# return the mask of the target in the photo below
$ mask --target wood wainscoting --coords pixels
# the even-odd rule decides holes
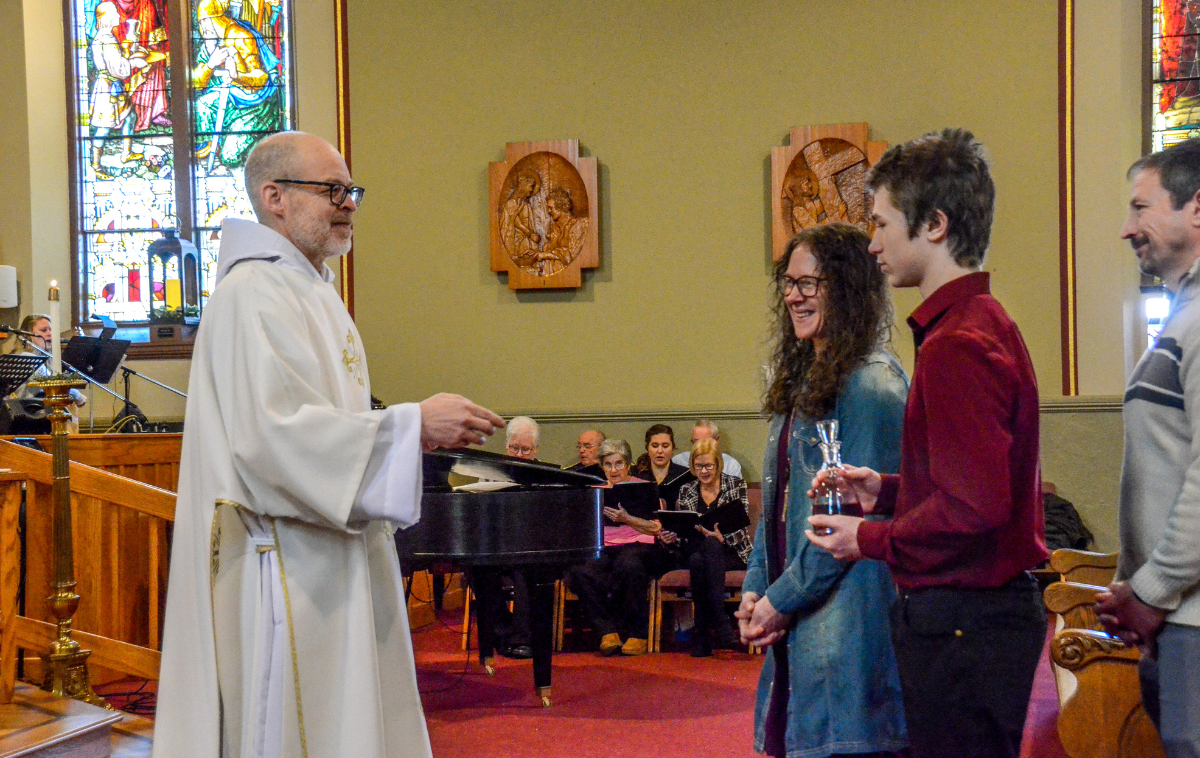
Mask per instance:
[[[106,478],[88,469],[72,470],[73,537],[76,590],[82,599],[74,618],[74,629],[155,650],[160,649],[169,560],[169,535],[179,468],[181,434],[82,434],[70,436],[69,455],[73,462],[121,476],[126,480]],[[49,602],[53,574],[53,491],[47,477],[30,476],[25,496],[26,572],[24,586],[24,617],[53,623]],[[5,446],[0,465],[28,473],[44,467],[49,474],[50,457]],[[94,684],[125,675],[93,666]],[[28,671],[40,670],[40,659],[26,658]],[[52,448],[51,437],[36,437],[47,452]],[[133,483],[148,484],[165,492],[154,493]],[[123,501],[140,503],[137,509],[122,505]]]

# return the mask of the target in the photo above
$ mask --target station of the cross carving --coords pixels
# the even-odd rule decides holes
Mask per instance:
[[[868,142],[868,125],[861,123],[834,125],[796,127],[791,132],[789,145],[772,149],[772,195],[773,257],[777,260],[782,256],[787,243],[796,233],[823,223],[838,221],[855,225],[870,233],[872,229],[869,203],[865,189],[866,173],[886,149],[886,142]]]
[[[489,207],[491,234],[490,256],[492,271],[508,272],[509,289],[575,288],[581,285],[581,269],[599,266],[597,225],[599,216],[596,200],[596,158],[579,158],[577,140],[507,144],[506,161],[489,165],[490,194]]]

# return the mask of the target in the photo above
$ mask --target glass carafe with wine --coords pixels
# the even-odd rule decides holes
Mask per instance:
[[[838,437],[839,431],[839,422],[835,419],[821,420],[816,424],[822,458],[821,472],[827,473],[814,492],[812,513],[819,515],[862,515],[861,508],[855,503],[845,503],[839,485],[839,480],[843,465],[840,448],[842,443]],[[821,528],[815,530],[817,534],[827,535],[833,533],[832,528]]]

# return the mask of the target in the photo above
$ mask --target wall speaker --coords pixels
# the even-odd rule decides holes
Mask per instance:
[[[19,304],[17,277],[17,270],[14,266],[0,265],[0,308],[16,308]]]

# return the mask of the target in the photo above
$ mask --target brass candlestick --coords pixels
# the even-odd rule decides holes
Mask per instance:
[[[74,592],[76,585],[74,575],[71,501],[70,494],[70,463],[68,455],[68,425],[71,417],[67,407],[71,402],[70,390],[85,387],[85,382],[60,375],[41,381],[31,382],[29,386],[44,389],[44,405],[52,410],[48,415],[52,426],[53,450],[54,568],[53,595],[48,599],[57,621],[57,638],[42,656],[45,667],[43,688],[58,696],[69,697],[104,707],[110,706],[91,689],[87,661],[91,651],[83,650],[71,635],[72,619],[81,598]]]

